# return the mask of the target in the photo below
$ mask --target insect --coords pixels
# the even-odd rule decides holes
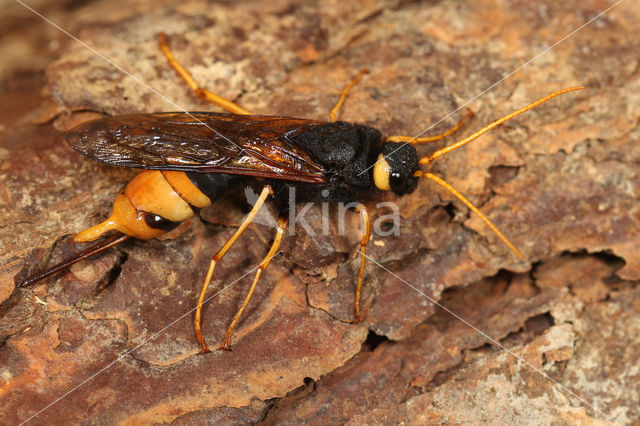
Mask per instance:
[[[114,235],[51,268],[24,281],[23,286],[40,280],[76,262],[130,238],[148,239],[162,235],[216,200],[243,186],[258,185],[262,187],[259,197],[243,222],[222,248],[213,256],[203,282],[194,318],[194,332],[203,352],[210,351],[202,333],[202,306],[216,266],[253,220],[268,198],[272,198],[282,213],[279,217],[273,242],[268,253],[260,263],[248,293],[226,331],[222,349],[229,349],[232,333],[250,299],[263,272],[278,249],[287,223],[287,200],[284,196],[291,187],[300,194],[300,200],[351,201],[363,202],[383,192],[392,192],[399,197],[414,192],[420,178],[426,178],[443,186],[481,218],[518,258],[524,259],[519,251],[477,207],[441,178],[421,169],[439,157],[468,143],[508,120],[556,96],[583,88],[573,87],[557,91],[495,121],[465,138],[426,157],[418,157],[416,145],[442,139],[458,130],[471,113],[448,131],[435,136],[420,138],[401,136],[384,137],[380,131],[364,125],[336,121],[336,115],[351,88],[367,71],[363,71],[344,88],[327,122],[281,116],[252,115],[234,103],[198,86],[189,73],[174,57],[161,33],[159,46],[171,65],[198,97],[210,101],[231,113],[181,112],[125,115],[98,119],[81,124],[67,133],[66,138],[71,147],[92,159],[109,165],[143,169],[116,197],[111,216],[103,222],[79,233],[72,240],[77,243],[93,241],[115,230]],[[366,247],[370,238],[371,229],[368,211],[363,203],[356,206],[364,224],[360,246],[361,257],[354,302],[354,322],[360,321],[360,295],[364,273]]]

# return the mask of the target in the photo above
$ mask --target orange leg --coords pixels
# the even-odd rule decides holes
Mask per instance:
[[[234,317],[226,332],[224,342],[221,349],[230,350],[230,340],[234,329],[238,322],[241,315],[248,304],[253,294],[261,275],[277,252],[279,248],[283,234],[288,222],[288,218],[281,217],[278,221],[277,232],[273,242],[271,248],[266,256],[259,265],[249,291],[240,308]]]
[[[354,304],[354,323],[358,323],[361,319],[360,308],[360,304],[361,290],[364,273],[366,259],[365,250],[370,238],[371,230],[371,226],[367,208],[362,204],[358,204],[356,207],[362,218],[363,222],[363,233],[360,246],[361,258],[360,270],[359,271]],[[331,122],[335,122],[337,114],[344,102],[351,88],[365,75],[370,71],[365,68],[360,71],[357,76],[350,81],[343,89],[339,99],[335,105],[329,113],[330,119]]]
[[[229,100],[211,92],[205,88],[200,87],[188,71],[175,59],[166,42],[166,38],[164,33],[160,33],[159,36],[160,40],[159,41],[160,48],[172,67],[193,91],[196,96],[202,99],[212,103],[234,114],[249,115],[252,114],[233,102]]]
[[[386,142],[408,142],[413,144],[434,142],[442,139],[454,133],[460,129],[464,124],[468,120],[474,115],[473,111],[469,108],[467,114],[457,124],[448,130],[440,134],[432,136],[427,137],[417,138],[409,136],[390,136],[386,138]]]
[[[369,72],[366,68],[360,71],[358,75],[347,84],[342,91],[340,97],[338,101],[329,113],[331,123],[336,121],[336,115],[339,110],[343,104],[349,91],[361,78],[361,77]]]
[[[270,186],[265,186],[252,209],[239,227],[233,235],[222,248],[211,259],[208,271],[203,283],[198,301],[194,322],[194,329],[196,337],[202,348],[203,353],[210,351],[206,344],[202,334],[201,323],[202,308],[204,301],[207,289],[211,281],[216,265],[223,257],[248,226],[253,220],[269,195],[273,195],[273,191]]]
[[[362,239],[360,245],[361,260],[355,297],[354,306],[354,323],[358,323],[361,319],[360,308],[360,303],[361,289],[363,280],[366,258],[365,249],[366,251],[366,246],[370,240],[371,230],[371,224],[367,208],[362,204],[358,204],[356,208],[360,214],[363,222],[363,226]]]

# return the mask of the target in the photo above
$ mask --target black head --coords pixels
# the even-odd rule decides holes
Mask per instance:
[[[418,165],[418,156],[415,147],[408,143],[387,142],[383,146],[382,151],[375,163],[373,175],[375,184],[378,189],[385,190],[391,190],[396,194],[400,196],[413,192],[417,185],[418,179],[414,177],[414,173],[419,170]]]

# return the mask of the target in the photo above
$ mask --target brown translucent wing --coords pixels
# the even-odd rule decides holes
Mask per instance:
[[[325,182],[324,168],[316,162],[303,150],[290,141],[290,137],[324,123],[305,119],[277,116],[259,116],[198,112],[194,113],[162,113],[125,115],[103,118],[83,123],[68,132],[66,138],[71,147],[83,154],[102,163],[124,167],[163,170],[196,171],[207,173],[225,173],[304,182]]]

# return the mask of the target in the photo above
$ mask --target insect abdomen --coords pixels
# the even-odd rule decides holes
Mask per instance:
[[[200,190],[187,176],[184,172],[147,170],[137,175],[115,199],[112,214],[105,222],[83,231],[74,237],[73,242],[80,242],[93,241],[109,230],[116,230],[133,237],[143,239],[154,238],[174,228],[180,223],[194,214],[194,208],[201,208],[210,205],[211,199]]]

